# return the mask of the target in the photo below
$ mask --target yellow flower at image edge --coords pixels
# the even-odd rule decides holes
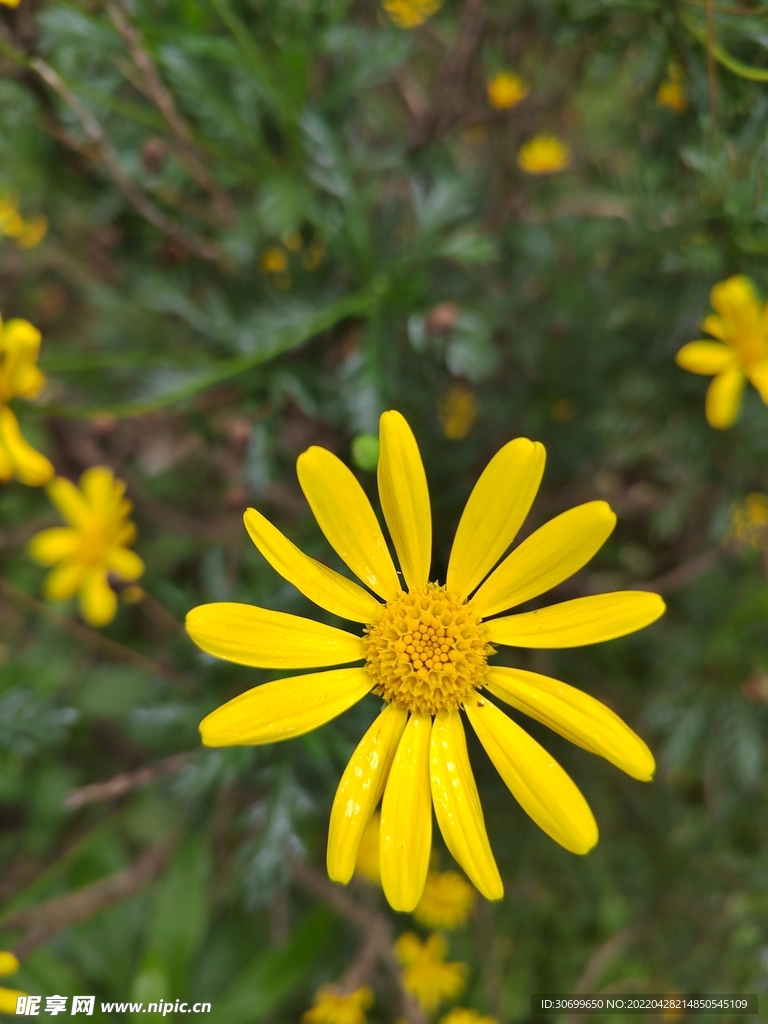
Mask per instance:
[[[439,10],[442,5],[442,0],[383,0],[383,7],[390,19],[398,28],[409,29],[417,27],[425,22]]]
[[[522,807],[547,834],[572,852],[584,854],[598,841],[597,825],[583,795],[553,758],[482,691],[490,693],[641,780],[650,780],[656,767],[648,747],[607,706],[565,683],[533,672],[488,664],[495,644],[535,648],[568,648],[609,640],[636,631],[657,619],[666,607],[658,595],[636,590],[578,598],[529,612],[490,618],[543,594],[585,566],[612,532],[617,518],[604,501],[591,501],[561,514],[530,535],[495,568],[528,515],[544,471],[544,446],[521,437],[508,443],[492,458],[470,495],[455,536],[444,586],[430,581],[432,526],[427,482],[417,443],[404,417],[392,410],[381,417],[377,489],[408,591],[404,589],[369,499],[351,470],[330,451],[314,445],[297,458],[298,480],[320,527],[337,554],[374,594],[303,553],[254,508],[245,513],[246,530],[267,561],[305,596],[333,614],[365,625],[363,636],[294,615],[238,603],[213,603],[197,607],[186,616],[189,635],[205,652],[239,664],[272,669],[348,666],[271,681],[241,694],[207,716],[199,726],[206,746],[263,744],[300,735],[329,722],[372,691],[384,700],[384,708],[361,740],[341,778],[331,813],[327,857],[328,876],[342,884],[351,880],[362,835],[381,797],[380,867],[383,891],[393,909],[412,912],[422,895],[432,847],[432,805],[448,850],[483,896],[500,900],[504,889],[487,837],[480,800],[469,761],[462,710],[498,771]]]
[[[768,496],[761,493],[751,493],[741,502],[733,503],[731,507],[731,521],[725,540],[741,545],[749,544],[756,549],[765,549],[768,545]]]
[[[545,135],[537,135],[522,146],[519,151],[517,161],[520,168],[526,173],[533,175],[547,174],[561,171],[570,166],[571,160],[570,146],[555,136]]]
[[[4,1013],[10,1015],[15,1015],[18,998],[27,995],[25,993],[0,986],[0,1013]],[[16,973],[20,966],[19,962],[13,954],[7,951],[0,951],[0,977],[2,977]]]
[[[115,479],[109,467],[97,466],[84,471],[78,487],[65,478],[57,477],[48,486],[48,496],[71,526],[46,529],[34,536],[29,544],[29,553],[39,564],[56,567],[47,575],[44,584],[45,597],[61,602],[79,594],[79,606],[83,618],[93,626],[102,627],[113,619],[117,609],[117,596],[108,581],[109,574],[114,573],[126,581],[135,581],[144,573],[144,564],[137,554],[128,548],[136,536],[136,527],[128,518],[133,505],[125,497],[125,483]]]
[[[458,927],[465,923],[474,907],[475,899],[475,891],[460,874],[454,871],[440,872],[429,871],[419,903],[413,910],[413,916],[416,921],[428,928],[450,930]]]
[[[322,986],[316,994],[314,1006],[303,1014],[301,1018],[302,1024],[366,1024],[366,1011],[373,1003],[373,991],[367,987],[362,987],[351,993],[341,995],[331,986]]]
[[[0,482],[6,482],[15,477],[22,483],[32,486],[41,486],[53,476],[54,468],[47,458],[31,446],[22,436],[18,421],[9,404],[13,398],[35,399],[46,382],[37,365],[41,334],[31,323],[22,319],[12,319],[5,323],[0,319]]]
[[[497,109],[510,109],[528,96],[530,90],[518,75],[507,71],[501,71],[490,78],[487,83],[487,94],[490,105]]]
[[[458,1007],[453,1009],[445,1016],[440,1020],[439,1024],[497,1024],[496,1019],[490,1016],[481,1016],[476,1010]]]
[[[407,932],[399,937],[395,945],[395,952],[403,967],[403,985],[417,1000],[422,1008],[428,1012],[434,1011],[443,1000],[456,998],[464,988],[468,966],[462,962],[446,963],[447,944],[445,938],[438,933],[431,934],[423,944],[415,933]]]
[[[758,391],[764,403],[768,405],[768,306],[760,301],[750,280],[743,276],[734,276],[715,285],[710,292],[710,301],[716,312],[706,317],[702,325],[704,330],[719,341],[697,340],[684,345],[676,355],[677,364],[690,372],[714,377],[707,391],[705,410],[708,421],[713,428],[725,429],[733,425],[739,414],[745,381],[749,380]]]

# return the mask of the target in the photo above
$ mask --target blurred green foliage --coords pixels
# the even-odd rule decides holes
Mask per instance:
[[[216,662],[191,647],[178,623],[200,601],[240,600],[302,614],[318,613],[254,551],[239,520],[248,503],[263,509],[304,550],[338,568],[295,483],[294,458],[310,444],[325,444],[353,465],[374,501],[377,415],[392,406],[409,416],[424,454],[435,514],[435,575],[442,578],[455,525],[473,482],[496,447],[518,434],[544,441],[549,457],[543,488],[526,530],[583,499],[606,498],[620,515],[616,533],[575,584],[583,592],[660,582],[671,607],[664,620],[637,636],[578,651],[521,654],[517,663],[561,678],[605,700],[650,742],[660,763],[656,782],[644,787],[531,723],[525,723],[576,779],[596,811],[602,841],[582,860],[553,845],[512,801],[479,749],[471,751],[507,895],[452,938],[452,956],[472,965],[466,1003],[505,1022],[527,1020],[531,992],[569,992],[586,977],[592,989],[768,993],[768,584],[762,551],[723,547],[732,502],[768,487],[768,411],[751,390],[736,428],[715,433],[703,418],[705,381],[675,367],[676,349],[698,336],[713,282],[745,272],[768,294],[766,4],[715,4],[708,67],[705,3],[650,0],[451,1],[421,29],[397,30],[371,0],[138,0],[126,6],[94,0],[28,1],[0,12],[0,193],[19,193],[24,214],[45,213],[52,227],[42,245],[24,252],[8,238],[0,244],[0,310],[41,327],[47,392],[20,413],[25,432],[73,479],[90,464],[109,463],[129,484],[147,568],[144,603],[123,606],[102,640],[76,626],[72,607],[49,611],[29,601],[44,575],[23,553],[27,537],[55,521],[43,492],[12,484],[0,493],[3,592],[0,607],[0,800],[3,918],[126,869],[161,840],[173,845],[161,871],[138,892],[59,932],[28,954],[13,986],[43,994],[96,992],[99,1000],[209,999],[214,1024],[296,1021],[318,985],[338,979],[356,953],[358,938],[346,921],[293,883],[285,851],[322,865],[329,808],[341,770],[377,704],[373,697],[318,732],[274,748],[198,751],[197,721],[226,698],[275,675]],[[189,750],[185,766],[113,798],[67,807],[68,792]],[[557,134],[573,147],[573,166],[556,176],[526,177],[515,164],[519,145],[538,131]],[[444,437],[439,403],[457,381],[475,396],[477,415],[462,440]],[[507,112],[487,105],[485,79],[506,67],[525,78],[531,95]],[[688,107],[678,113],[655,102],[670,65],[680,69]],[[394,996],[382,990],[370,1018],[378,1024],[396,1019]],[[627,928],[601,972],[588,972],[593,955]],[[161,87],[147,78],[140,54],[150,57]]]

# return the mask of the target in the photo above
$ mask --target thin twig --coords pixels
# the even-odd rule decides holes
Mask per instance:
[[[188,231],[169,217],[137,188],[124,170],[116,153],[99,123],[86,106],[52,67],[38,57],[33,57],[26,63],[62,100],[74,113],[86,134],[94,145],[118,188],[141,216],[170,237],[187,250],[205,260],[214,261],[219,259],[221,254],[218,248]]]
[[[426,1024],[426,1019],[419,1005],[403,985],[402,969],[395,956],[392,924],[387,917],[360,905],[313,867],[289,854],[288,863],[294,878],[303,888],[332,907],[339,915],[347,920],[362,932],[365,941],[358,956],[342,980],[345,991],[349,991],[352,985],[358,987],[364,976],[359,970],[352,971],[359,960],[368,970],[377,959],[385,966],[399,991],[402,1011],[409,1024]],[[375,935],[376,953],[367,943],[372,942]]]
[[[715,47],[714,18],[713,0],[706,0],[706,44],[707,62],[708,94],[710,117],[710,131],[714,132],[718,114],[717,85],[715,55],[714,51]]]
[[[719,547],[704,552],[656,578],[641,584],[636,585],[635,589],[664,593],[674,590],[686,585],[712,569],[727,553],[727,548]]]
[[[71,810],[76,810],[89,803],[113,800],[124,796],[137,787],[146,785],[162,777],[180,770],[192,761],[198,751],[189,751],[170,756],[152,765],[145,766],[133,771],[120,773],[106,782],[91,784],[71,790],[65,800],[65,806]]]
[[[135,64],[143,76],[150,96],[170,128],[180,148],[183,162],[195,180],[210,196],[216,214],[224,224],[232,224],[237,216],[234,206],[208,170],[201,158],[189,126],[179,111],[172,94],[165,85],[152,58],[142,45],[138,31],[131,23],[124,6],[119,0],[105,0],[106,9],[115,27],[125,42]]]
[[[0,593],[10,602],[15,604],[24,611],[37,613],[45,617],[48,621],[80,642],[110,658],[133,663],[153,674],[167,679],[174,684],[189,687],[193,681],[173,669],[105,636],[100,633],[57,612],[46,604],[12,584],[6,579],[0,578]]]
[[[20,910],[2,922],[3,930],[25,929],[25,934],[13,946],[12,950],[18,959],[22,959],[57,933],[73,924],[88,919],[107,907],[139,892],[157,878],[167,861],[175,844],[175,837],[170,837],[145,852],[129,867],[74,891]]]

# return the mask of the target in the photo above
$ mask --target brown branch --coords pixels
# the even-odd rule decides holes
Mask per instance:
[[[198,751],[189,751],[170,756],[152,765],[145,766],[133,771],[120,773],[106,782],[91,784],[71,790],[65,800],[65,806],[71,810],[76,810],[89,803],[113,800],[124,796],[137,787],[146,785],[162,777],[180,770],[192,761]]]
[[[86,134],[95,147],[118,188],[142,217],[169,236],[185,249],[203,259],[211,261],[219,260],[221,254],[218,247],[196,236],[170,218],[141,192],[125,172],[114,149],[108,140],[101,126],[85,105],[52,67],[38,57],[29,60],[28,66],[51,88],[74,113]]]
[[[636,585],[634,589],[664,593],[674,590],[686,585],[712,569],[727,553],[727,548],[719,547],[704,552],[656,578],[641,584]]]
[[[340,983],[339,990],[347,992],[358,986],[377,959],[385,966],[399,992],[402,1011],[409,1024],[426,1024],[426,1019],[418,1003],[404,987],[402,979],[402,969],[394,953],[394,939],[392,925],[387,917],[360,905],[324,875],[305,862],[292,855],[288,855],[288,863],[294,878],[304,889],[323,901],[362,932],[364,939],[360,952]]]
[[[60,614],[46,604],[12,584],[8,580],[0,578],[0,593],[10,602],[25,611],[40,614],[58,628],[68,633],[78,641],[110,658],[130,662],[177,685],[188,687],[193,685],[193,681],[175,670],[105,636],[93,629]]]
[[[148,93],[167,123],[180,148],[182,160],[195,181],[210,195],[215,213],[224,224],[232,224],[236,217],[236,212],[231,202],[210,173],[201,158],[189,126],[181,114],[171,93],[165,85],[152,58],[142,45],[138,31],[131,23],[121,0],[104,0],[111,21],[125,42],[135,64],[143,76]]]
[[[81,888],[36,905],[18,911],[2,922],[3,930],[25,929],[24,935],[13,945],[12,952],[20,960],[60,931],[72,925],[91,917],[115,903],[136,894],[156,879],[165,865],[175,844],[175,837],[170,837],[146,851],[130,867]]]

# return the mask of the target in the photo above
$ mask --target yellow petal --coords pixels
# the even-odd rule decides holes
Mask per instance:
[[[15,1015],[18,998],[26,995],[26,993],[19,991],[0,987],[0,1013],[11,1015]]]
[[[330,818],[327,855],[328,876],[334,881],[346,884],[354,873],[361,838],[373,811],[381,797],[398,744],[406,725],[407,712],[389,703],[367,731],[354,752],[342,776],[335,797]]]
[[[239,603],[221,602],[198,606],[189,612],[186,619],[186,629],[193,641],[205,651],[222,659],[249,666],[267,668],[302,668],[344,664],[364,658],[364,649],[360,638],[339,629],[298,616]]]
[[[432,816],[429,765],[430,739],[432,720],[430,715],[412,714],[399,742],[384,793],[381,816],[380,859],[382,886],[387,900],[394,910],[408,912],[413,911],[421,896],[428,871],[432,840]]]
[[[655,770],[655,761],[647,745],[608,707],[586,693],[555,679],[520,669],[493,666],[488,670],[485,685],[488,690],[520,711],[534,718],[586,750],[603,757],[634,778],[643,781],[651,781]]]
[[[244,523],[249,534],[257,548],[274,569],[317,605],[341,617],[366,624],[378,615],[381,605],[366,591],[353,582],[305,554],[290,541],[257,510],[250,508],[244,513]]]
[[[41,486],[51,479],[54,474],[54,467],[47,458],[28,444],[22,436],[18,422],[13,412],[8,407],[0,407],[0,442],[14,467],[15,474],[19,481],[30,486]]]
[[[206,746],[257,745],[275,742],[304,734],[324,724],[345,711],[367,694],[374,684],[365,668],[345,668],[324,672],[307,674],[266,683],[246,691],[209,714],[200,723],[201,740]]]
[[[116,481],[112,470],[105,466],[92,466],[82,474],[79,484],[86,503],[94,514],[100,518],[113,515],[117,512],[117,507],[125,490],[125,484],[121,481]]]
[[[720,373],[737,360],[734,350],[723,344],[701,340],[688,343],[679,350],[675,358],[678,365],[690,372],[705,375],[712,375]]]
[[[79,608],[83,619],[93,627],[100,628],[108,624],[115,617],[117,610],[117,596],[107,582],[107,574],[105,570],[95,567],[86,570],[79,596]]]
[[[382,508],[400,563],[404,577],[409,589],[427,586],[431,561],[432,529],[429,493],[425,472],[416,440],[405,418],[398,411],[389,411],[382,414],[380,421],[380,455],[378,463],[378,487]]]
[[[106,558],[108,568],[126,580],[132,581],[138,579],[143,573],[145,568],[143,560],[133,551],[120,546],[109,549]]]
[[[28,554],[41,565],[49,566],[71,556],[78,548],[80,541],[80,536],[77,531],[66,527],[54,527],[40,532],[31,539],[28,545]]]
[[[469,760],[465,735],[459,711],[449,715],[438,715],[433,723],[430,752],[432,797],[438,824],[448,849],[478,890],[489,900],[501,899],[504,893],[503,884],[488,840],[479,796]]]
[[[44,595],[50,600],[57,601],[67,600],[79,591],[82,585],[86,568],[85,564],[79,561],[64,561],[51,571],[46,577],[43,584]]]
[[[744,374],[740,368],[734,368],[715,376],[707,391],[705,407],[707,420],[711,426],[717,429],[726,429],[732,426],[739,415],[743,390],[745,382]]]
[[[752,384],[758,391],[764,403],[768,405],[768,360],[764,360],[750,365],[746,368],[746,373],[748,378]]]
[[[9,456],[1,442],[0,443],[0,482],[4,483],[9,481],[13,478],[14,472],[14,466]]]
[[[480,616],[489,616],[522,603],[556,586],[582,568],[601,547],[615,526],[616,516],[605,501],[593,501],[572,508],[551,520],[532,534],[511,553],[483,584],[472,600],[472,605]]]
[[[374,512],[359,482],[349,468],[330,452],[318,446],[312,446],[297,459],[297,473],[299,482],[321,530],[342,559],[363,582],[387,601],[396,597],[402,590],[393,562]]]
[[[486,623],[489,641],[506,645],[537,648],[559,648],[576,647],[609,640],[634,632],[650,624],[665,612],[665,604],[658,594],[640,591],[621,591],[575,599],[534,611],[491,620]]]
[[[586,854],[598,840],[598,829],[591,811],[582,794],[564,770],[535,740],[487,699],[475,698],[466,702],[465,709],[473,728],[501,777],[523,809],[550,837],[573,853]]]
[[[88,526],[92,521],[92,515],[86,504],[80,491],[71,481],[63,477],[56,477],[49,484],[46,490],[50,499],[65,519],[75,528],[82,529]]]
[[[453,543],[447,573],[447,588],[465,598],[473,591],[493,567],[513,540],[529,511],[538,490],[544,470],[546,454],[542,444],[519,437],[508,443],[497,452],[479,478],[465,506]]]
[[[9,951],[0,951],[0,976],[5,976],[10,975],[19,970],[20,966],[19,961],[15,955]]]

